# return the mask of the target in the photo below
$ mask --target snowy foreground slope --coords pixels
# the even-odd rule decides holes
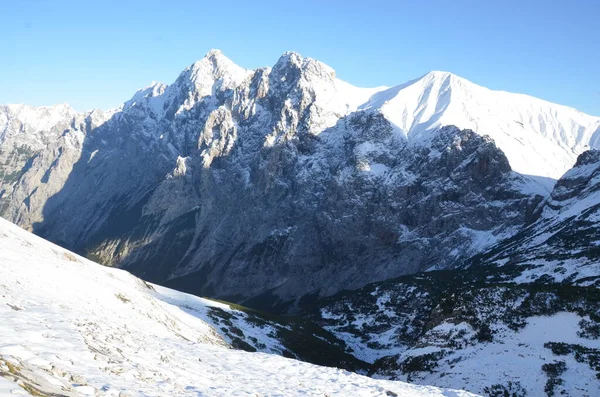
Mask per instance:
[[[103,396],[291,396],[471,396],[468,392],[443,390],[432,387],[414,386],[399,382],[376,380],[333,368],[321,367],[265,353],[248,353],[231,349],[226,338],[212,327],[202,314],[210,306],[232,311],[228,306],[163,288],[148,285],[124,271],[106,268],[84,259],[24,231],[0,218],[0,395]]]
[[[489,396],[543,397],[557,395],[592,397],[600,395],[600,294],[596,287],[538,283],[515,283],[510,279],[519,272],[518,266],[497,268],[491,266],[465,270],[432,272],[409,276],[370,285],[362,289],[331,297],[320,303],[321,308],[314,313],[316,321],[345,341],[355,356],[372,364],[369,373],[373,376],[438,386],[458,388]],[[506,391],[516,394],[501,394]]]

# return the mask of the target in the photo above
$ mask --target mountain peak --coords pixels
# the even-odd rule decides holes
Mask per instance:
[[[222,50],[218,49],[210,49],[205,56],[205,58],[209,58],[213,57],[224,56]]]
[[[219,49],[211,49],[203,58],[194,64],[199,64],[204,61],[207,61],[212,64],[216,68],[229,68],[227,67],[242,68],[237,65],[229,58]]]
[[[124,108],[128,108],[141,101],[145,98],[152,98],[157,97],[163,95],[168,87],[166,84],[152,80],[151,84],[137,91],[128,102],[127,100],[123,105]]]
[[[450,77],[459,77],[450,72],[444,71],[434,70],[429,72],[422,76],[422,78],[442,78],[442,79]]]
[[[319,79],[332,80],[335,78],[335,72],[333,68],[313,58],[305,57],[298,53],[293,51],[288,51],[281,56],[271,71],[276,77],[282,81],[289,81],[291,78],[296,80],[302,76],[308,80],[321,80]]]
[[[32,122],[38,123],[38,126],[47,125],[40,120],[48,120],[49,123],[53,125],[65,117],[71,117],[77,114],[77,111],[71,107],[68,103],[64,102],[65,103],[48,106],[33,106],[22,104],[8,104],[3,106],[6,112],[11,113],[20,119],[27,123]],[[47,128],[51,125],[48,125],[44,128]]]
[[[220,81],[220,87],[225,88],[232,88],[240,84],[252,71],[242,68],[224,55],[221,50],[213,49],[208,52],[201,60],[195,62],[183,71],[177,80],[178,85],[184,85],[187,89],[191,89],[197,92],[202,96],[212,95],[213,87],[217,81]]]
[[[230,59],[224,55],[222,51],[217,49],[212,49],[200,60],[191,65],[188,69],[195,73],[200,70],[211,73],[219,78],[226,73],[234,73],[238,71],[243,71],[244,69],[237,65]]]
[[[447,71],[431,71],[424,75],[420,78],[414,81],[420,81],[427,85],[435,85],[439,86],[443,85],[449,88],[454,89],[462,87],[472,86],[476,85],[469,81],[457,75]]]
[[[299,53],[294,51],[285,51],[280,57],[278,61],[278,63],[283,61],[284,62],[291,62],[295,64],[301,64],[305,61],[303,60],[310,59],[308,58],[303,56]]]
[[[163,93],[167,86],[167,85],[161,82],[156,81],[152,81],[149,85],[137,91],[135,95],[137,95],[141,94],[144,96],[148,96],[153,97],[159,95]]]
[[[452,124],[462,129],[470,129],[479,133],[489,135],[506,154],[513,169],[523,174],[558,179],[575,161],[576,156],[589,145],[595,147],[600,140],[600,119],[583,114],[570,108],[554,104],[526,95],[490,90],[446,71],[432,71],[417,79],[376,93],[359,108],[382,113],[403,136],[414,143],[427,143],[438,128]]]

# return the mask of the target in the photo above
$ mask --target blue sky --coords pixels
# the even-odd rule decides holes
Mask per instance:
[[[322,61],[336,69],[338,77],[358,86],[396,85],[434,70],[447,70],[489,88],[524,93],[577,108],[587,113],[600,116],[600,0],[547,1],[536,0],[516,1],[436,1],[336,1],[186,1],[134,1],[6,0],[0,9],[0,103],[22,103],[41,105],[68,102],[78,110],[115,107],[132,96],[135,91],[154,80],[171,83],[186,66],[199,59],[212,48],[218,48],[239,65],[249,68],[272,65],[284,51],[293,50]]]

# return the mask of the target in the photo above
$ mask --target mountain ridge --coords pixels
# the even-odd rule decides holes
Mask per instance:
[[[314,59],[306,58],[295,52],[285,52],[274,66],[276,71],[283,68],[298,68],[300,76],[304,76],[315,88],[317,97],[324,96],[334,87],[345,86],[342,95],[351,103],[336,105],[337,118],[357,109],[381,112],[407,138],[416,141],[426,138],[425,131],[445,125],[454,125],[460,128],[487,131],[507,155],[514,169],[524,174],[558,179],[570,166],[584,149],[598,147],[600,132],[600,118],[588,115],[566,106],[556,104],[524,94],[515,94],[504,91],[490,90],[449,72],[433,71],[406,83],[391,87],[359,88],[337,79],[332,68]],[[159,83],[153,89],[151,97],[167,96],[162,102],[154,105],[155,110],[174,100],[182,92],[195,92],[195,97],[180,98],[178,110],[188,110],[197,101],[221,91],[237,87],[245,80],[262,71],[273,72],[272,68],[249,70],[238,66],[219,50],[211,50],[200,60],[193,63],[181,73],[173,84],[167,85]],[[107,111],[107,113],[122,111],[138,97],[142,89],[120,107]],[[520,152],[518,145],[537,148],[526,156]],[[537,120],[530,114],[537,111],[545,116]],[[571,125],[580,125],[577,130],[570,129]],[[329,78],[334,85],[327,88]],[[472,110],[478,104],[483,108]],[[493,115],[501,109],[503,114]],[[524,112],[518,109],[531,108]]]
[[[528,107],[516,107],[495,97],[478,96],[487,90],[447,73],[431,73],[400,87],[361,89],[337,79],[332,67],[290,51],[272,67],[250,71],[236,66],[220,52],[213,52],[184,70],[171,86],[157,83],[140,90],[118,110],[70,115],[44,130],[0,107],[3,132],[0,150],[0,214],[30,230],[106,264],[125,268],[159,283],[194,274],[195,292],[243,301],[271,293],[281,300],[296,300],[304,294],[331,294],[337,290],[421,270],[446,268],[517,232],[531,217],[540,201],[549,194],[547,185],[527,175],[553,175],[576,162],[569,143],[593,136],[598,119],[545,108],[532,98]],[[552,156],[537,161],[549,145]]]

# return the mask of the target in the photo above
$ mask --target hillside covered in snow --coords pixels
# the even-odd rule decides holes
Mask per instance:
[[[372,379],[339,369],[316,366],[272,354],[234,350],[229,337],[215,325],[209,309],[219,309],[234,317],[243,315],[229,306],[148,284],[124,271],[102,267],[24,231],[0,218],[0,319],[0,395],[65,396],[279,396],[379,396],[468,397],[470,393],[409,385],[404,383]],[[281,351],[281,347],[266,329],[247,325],[242,331],[258,339],[264,350]]]
[[[600,393],[600,292],[596,286],[548,283],[542,275],[535,281],[515,281],[520,272],[519,266],[482,266],[463,270],[437,271],[403,277],[372,284],[356,291],[348,291],[323,300],[313,312],[310,318],[346,342],[347,351],[370,364],[369,372],[372,376],[447,387],[458,387],[487,396],[543,397],[560,395],[593,397]]]

